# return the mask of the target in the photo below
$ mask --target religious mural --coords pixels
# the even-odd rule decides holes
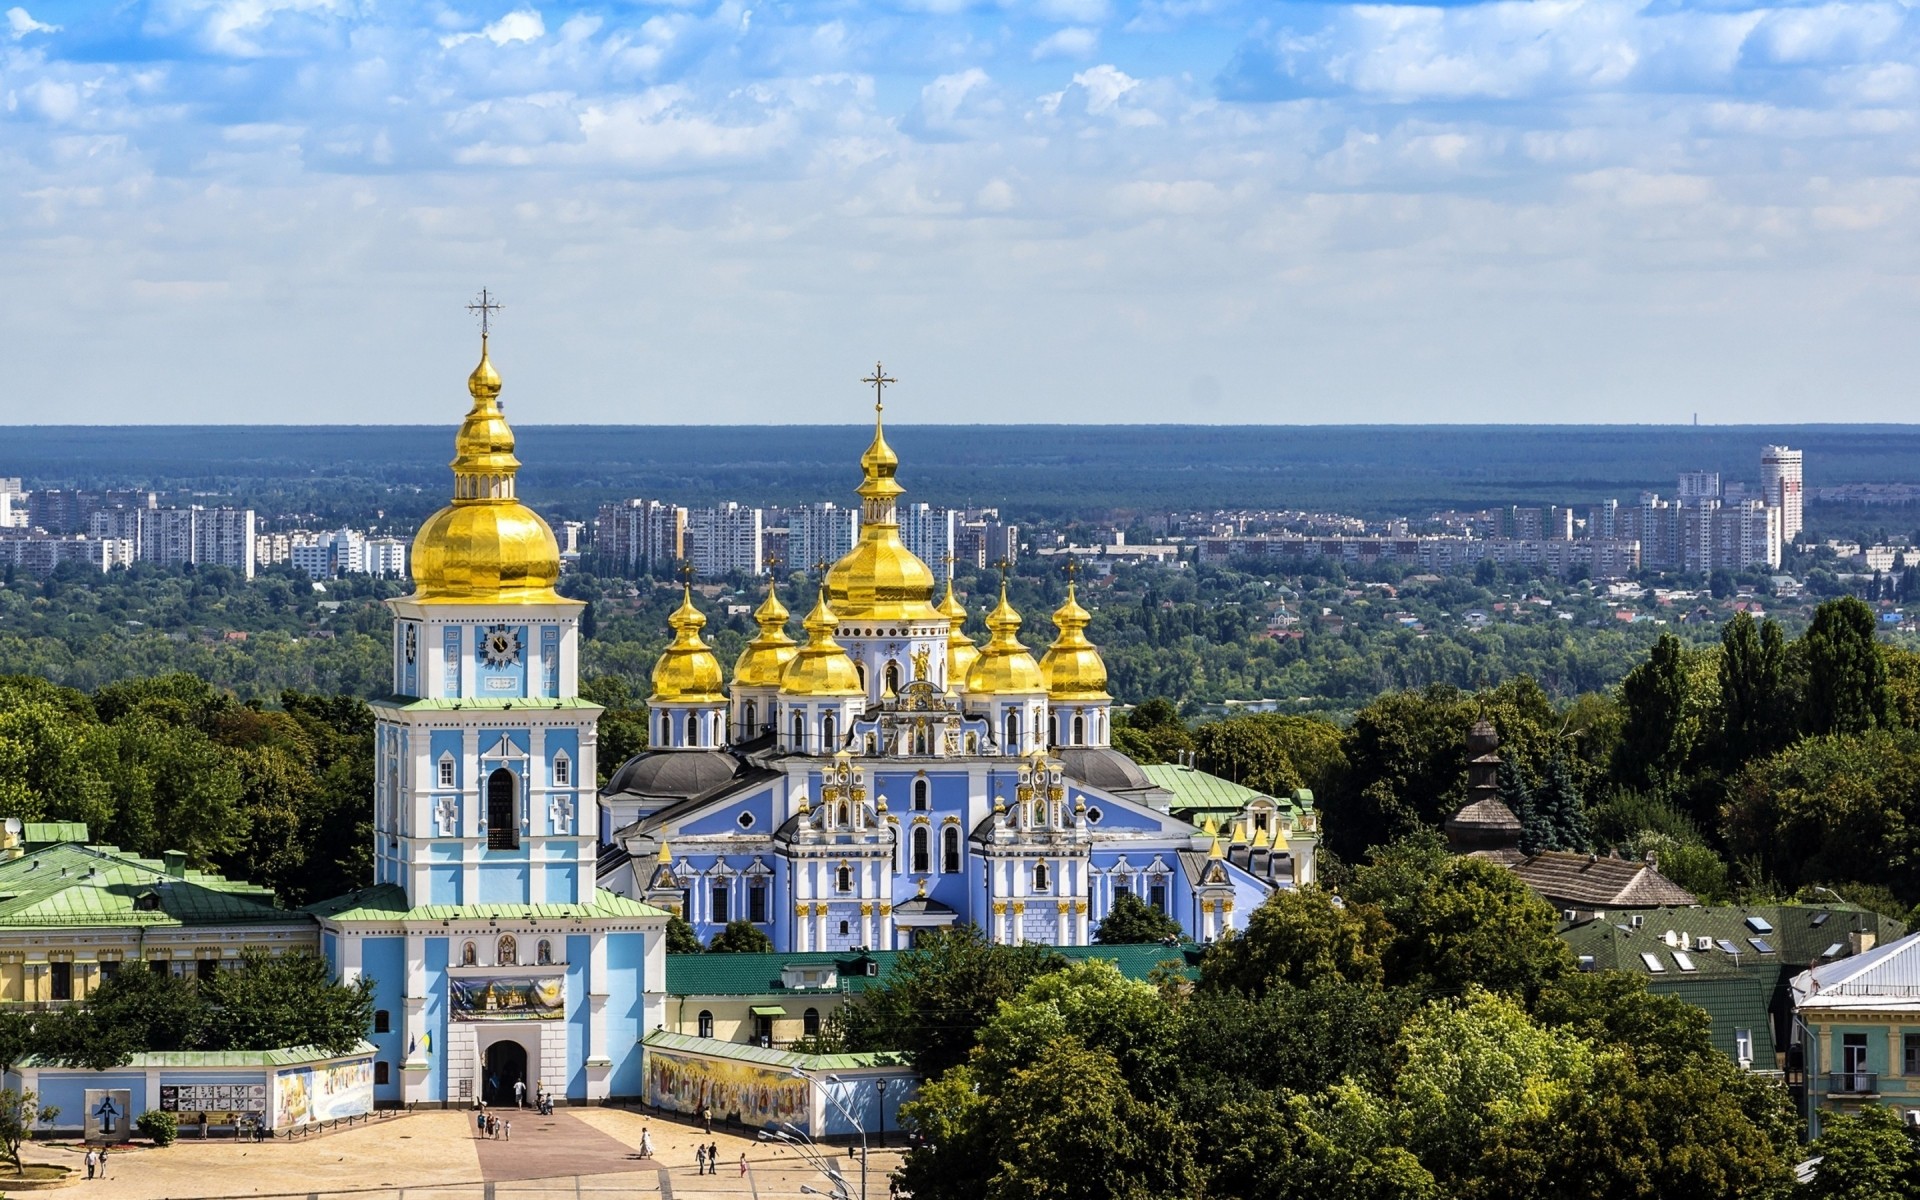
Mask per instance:
[[[648,1053],[647,1102],[654,1107],[692,1115],[709,1106],[715,1117],[753,1127],[769,1124],[791,1124],[809,1133],[809,1084],[780,1070],[692,1057],[683,1058],[656,1051]]]
[[[370,1058],[323,1066],[298,1068],[280,1072],[275,1077],[275,1128],[285,1129],[309,1123],[367,1114],[373,1111],[373,1063]]]
[[[449,980],[451,1018],[458,1021],[525,1020],[559,1020],[564,1014],[564,991],[562,977],[553,976],[537,978],[468,977]]]

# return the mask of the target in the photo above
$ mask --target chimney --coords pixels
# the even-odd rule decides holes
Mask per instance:
[[[184,877],[186,866],[186,853],[178,850],[165,850],[162,857],[164,867],[166,874],[176,877]]]
[[[1851,931],[1848,936],[1850,954],[1858,954],[1863,953],[1874,948],[1877,941],[1876,933],[1869,931]]]

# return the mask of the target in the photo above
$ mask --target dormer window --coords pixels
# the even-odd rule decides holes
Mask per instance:
[[[558,754],[553,761],[553,781],[556,786],[566,787],[571,785],[571,763],[565,754]]]

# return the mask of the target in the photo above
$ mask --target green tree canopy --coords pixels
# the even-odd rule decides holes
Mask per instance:
[[[1118,894],[1107,914],[1095,927],[1093,942],[1110,945],[1158,943],[1169,939],[1182,939],[1185,935],[1179,923],[1167,914],[1149,905],[1132,893],[1123,891]]]
[[[730,922],[709,941],[708,951],[712,953],[770,953],[776,948],[769,936],[750,922],[743,920],[736,920]]]

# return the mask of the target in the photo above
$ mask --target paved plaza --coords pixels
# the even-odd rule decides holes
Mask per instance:
[[[512,1139],[476,1139],[471,1112],[438,1110],[402,1116],[311,1139],[265,1143],[185,1139],[166,1149],[128,1148],[109,1155],[108,1177],[62,1189],[61,1194],[109,1200],[212,1200],[223,1197],[351,1198],[357,1200],[608,1200],[617,1196],[733,1197],[739,1200],[787,1200],[801,1196],[803,1184],[824,1191],[825,1182],[789,1148],[722,1133],[704,1137],[696,1127],[638,1112],[608,1108],[576,1108],[542,1117],[532,1110],[497,1110],[512,1122]],[[33,1143],[25,1151],[29,1161],[68,1164],[84,1176],[84,1148],[74,1143]],[[900,1162],[897,1151],[875,1151],[869,1167],[868,1197],[886,1198],[888,1175]],[[698,1175],[694,1148],[705,1141],[719,1144],[719,1174]],[[836,1160],[858,1195],[859,1163],[838,1147]],[[636,1151],[643,1129],[651,1134],[655,1157],[642,1160]],[[743,1176],[739,1163],[744,1153],[749,1168]]]

